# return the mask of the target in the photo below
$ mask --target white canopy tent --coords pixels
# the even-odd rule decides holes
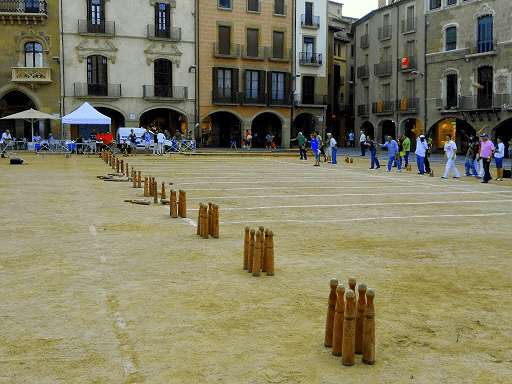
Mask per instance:
[[[102,114],[95,109],[88,103],[84,101],[84,104],[80,107],[74,111],[67,115],[63,116],[61,120],[63,124],[90,124],[101,125],[99,124],[110,125],[111,123],[111,118]]]

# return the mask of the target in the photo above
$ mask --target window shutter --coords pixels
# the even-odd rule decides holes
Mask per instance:
[[[286,104],[291,104],[291,87],[292,77],[291,73],[286,73],[285,76],[285,81],[284,88],[285,96],[284,94],[285,99],[286,100],[284,100]]]
[[[232,72],[232,96],[234,101],[238,102],[239,82],[239,69],[233,69]]]
[[[268,71],[267,74],[267,100],[272,100],[272,94],[273,96],[272,89],[273,82],[272,84],[272,76],[273,72],[272,71]]]
[[[216,67],[212,67],[212,91],[213,89],[212,96],[212,101],[215,102],[216,98],[217,95],[218,97],[218,68]]]
[[[258,72],[258,99],[259,103],[265,103],[265,71],[261,70],[259,71]]]

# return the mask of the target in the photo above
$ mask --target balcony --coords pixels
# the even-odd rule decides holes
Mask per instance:
[[[43,67],[12,67],[12,76],[11,80],[12,82],[24,84],[32,88],[38,85],[40,85],[52,83],[51,74],[51,69]]]
[[[0,2],[0,19],[4,24],[8,22],[11,24],[15,23],[20,24],[24,22],[27,24],[34,23],[34,24],[41,23],[47,18],[47,2],[43,0],[38,1],[24,0],[5,0]]]
[[[475,57],[488,56],[497,55],[497,43],[495,38],[491,41],[481,42],[465,42],[465,54],[466,58],[469,57]]]
[[[301,17],[301,26],[307,28],[311,28],[316,29],[320,28],[320,17],[306,14],[302,14]]]
[[[279,98],[278,94],[273,96],[276,98],[271,97],[274,95],[269,94],[268,97],[268,105],[271,106],[277,106],[288,107],[292,105],[292,95],[290,94],[284,94],[282,98]]]
[[[181,101],[187,99],[188,95],[188,88],[183,86],[173,86],[151,85],[143,85],[143,98],[148,99],[153,99],[169,101]]]
[[[256,95],[244,93],[241,94],[242,102],[242,104],[247,105],[266,105],[266,94],[263,92],[258,92]]]
[[[223,90],[222,92],[219,90],[213,90],[212,93],[212,103],[216,105],[237,105],[241,104],[242,97],[242,93]]]
[[[392,73],[392,62],[390,61],[385,61],[387,62],[378,63],[374,65],[374,74],[377,76],[381,77],[386,76],[390,76]]]
[[[240,57],[240,44],[232,44],[220,42],[214,42],[213,45],[213,56],[215,57],[230,58],[236,58]]]
[[[270,49],[269,52],[268,59],[271,61],[276,61],[289,62],[291,61],[293,57],[293,53],[292,49],[283,49],[283,51],[282,52],[278,50]]]
[[[465,111],[497,109],[501,109],[502,105],[510,102],[510,94],[477,94],[479,95],[463,96],[459,96],[459,103],[458,103],[460,111]]]
[[[373,102],[372,105],[372,113],[384,115],[385,114],[390,114],[394,111],[393,104],[395,104],[391,101],[379,101],[377,102]]]
[[[404,98],[396,100],[396,110],[403,113],[415,113],[419,112],[420,108],[420,103],[419,98],[408,98],[404,97]]]
[[[368,78],[369,76],[369,67],[368,65],[364,65],[357,68],[357,78]]]
[[[402,33],[406,33],[415,32],[417,28],[417,18],[407,18],[409,19],[402,20],[401,23],[401,31]]]
[[[242,45],[242,58],[244,59],[257,60],[264,60],[268,58],[268,47],[266,46],[262,46],[252,45],[248,46],[246,45]]]
[[[378,29],[378,37],[379,41],[384,41],[392,38],[392,25],[387,25],[379,28]]]
[[[370,35],[368,34],[364,34],[366,35],[361,36],[360,41],[360,47],[363,48],[368,48],[370,44],[369,45],[370,39]]]
[[[299,63],[300,65],[309,66],[321,66],[322,64],[322,55],[323,54],[319,53],[300,52],[299,55]]]
[[[328,103],[328,99],[327,95],[312,94],[306,93],[302,93],[304,94],[294,94],[294,102],[295,104],[305,106],[305,105],[316,106],[326,106]]]
[[[153,40],[166,40],[173,41],[178,42],[176,41],[181,41],[181,28],[177,27],[167,27],[167,29],[158,29],[156,25],[147,24],[147,35],[148,39]]]
[[[361,105],[358,105],[357,108],[357,116],[368,117],[370,114],[369,108],[369,104],[365,104]]]
[[[411,71],[419,69],[418,68],[418,58],[414,56],[408,56],[410,57],[405,57],[397,60],[397,70],[403,72]]]
[[[98,84],[78,83],[74,83],[74,97],[79,98],[86,98],[90,97],[97,98],[121,98],[121,84]]]
[[[111,21],[105,21],[101,23],[97,24],[92,21],[88,20],[78,20],[78,33],[83,35],[86,34],[96,34],[110,36],[115,36],[115,22]]]

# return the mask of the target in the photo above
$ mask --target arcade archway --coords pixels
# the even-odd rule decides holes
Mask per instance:
[[[191,134],[191,132],[187,132],[187,121],[186,116],[179,112],[171,109],[163,108],[157,108],[144,112],[141,116],[139,120],[140,127],[148,127],[153,131],[160,130],[168,139],[175,136],[178,133],[188,138]]]
[[[273,113],[266,112],[259,115],[253,120],[251,128],[251,132],[253,137],[252,142],[252,147],[265,147],[265,138],[267,134],[271,134],[274,138],[274,143],[278,146],[282,146],[282,123],[278,116]]]
[[[237,147],[240,147],[241,129],[241,122],[237,116],[227,111],[223,111],[221,112],[215,112],[208,116],[202,121],[201,130],[199,133],[198,144],[203,147],[231,147],[231,139],[236,138],[237,143]]]

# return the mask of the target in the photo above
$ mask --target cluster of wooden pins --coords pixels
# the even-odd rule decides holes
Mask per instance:
[[[200,202],[199,208],[197,230],[197,234],[203,238],[207,239],[210,235],[214,238],[219,238],[219,214],[218,205],[209,202],[208,205]]]
[[[178,190],[178,195],[175,190],[170,190],[170,197],[169,201],[170,209],[170,216],[173,218],[181,217],[186,219],[186,192],[182,190]]]
[[[346,157],[345,160],[346,163],[353,163],[354,161],[354,159],[349,157]]]
[[[257,231],[246,226],[245,229],[244,250],[243,269],[250,273],[252,272],[252,276],[256,277],[260,277],[260,271],[265,272],[269,276],[274,276],[274,250],[273,233],[270,229],[262,227],[261,225]]]
[[[338,284],[338,280],[334,278],[330,280],[330,292],[328,301],[328,305],[324,346],[331,347],[333,356],[342,356],[342,364],[346,366],[351,366],[355,364],[355,354],[362,354],[362,362],[371,365],[375,364],[375,316],[374,303],[375,291],[371,288],[367,289],[366,283],[360,283],[357,290],[358,294],[356,296],[356,281],[355,277],[349,277],[349,288],[345,293],[345,286],[342,284]]]

